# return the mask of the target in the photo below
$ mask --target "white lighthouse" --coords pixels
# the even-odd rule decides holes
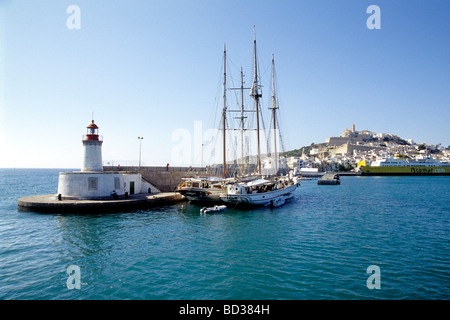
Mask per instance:
[[[81,170],[83,172],[103,172],[102,157],[102,145],[103,141],[102,136],[99,136],[98,131],[98,127],[92,119],[92,123],[87,126],[87,134],[83,135],[83,139],[82,141],[84,150],[83,155],[83,162]]]
[[[79,200],[88,199],[114,199],[128,196],[137,193],[151,193],[147,190],[153,190],[155,193],[160,191],[148,182],[143,180],[141,174],[118,171],[103,171],[102,160],[102,148],[103,138],[98,133],[98,127],[93,120],[87,127],[87,134],[83,135],[82,139],[83,147],[83,161],[81,171],[61,172],[59,176],[58,191],[58,199],[62,200],[69,199]]]

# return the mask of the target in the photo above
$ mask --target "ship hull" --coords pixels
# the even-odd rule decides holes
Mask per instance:
[[[193,203],[218,203],[222,202],[220,198],[220,190],[208,190],[201,188],[182,188],[176,191],[181,194],[189,201]]]
[[[295,184],[285,188],[267,192],[252,194],[221,194],[221,200],[227,203],[232,203],[236,205],[249,206],[264,206],[278,199],[288,200],[293,197],[293,193],[297,187],[297,184]]]
[[[361,169],[361,175],[372,176],[387,176],[392,175],[403,176],[431,176],[446,175],[450,175],[450,166],[387,166],[362,166]]]

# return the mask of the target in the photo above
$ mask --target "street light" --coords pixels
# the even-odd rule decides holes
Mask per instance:
[[[143,137],[138,137],[140,143],[139,154],[139,170],[141,166],[141,145]]]
[[[202,144],[202,148],[201,159],[201,167],[203,167],[203,158],[204,144]]]

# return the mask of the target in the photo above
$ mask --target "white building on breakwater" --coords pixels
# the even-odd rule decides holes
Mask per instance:
[[[102,158],[102,151],[103,137],[98,134],[98,127],[93,120],[87,127],[87,134],[82,136],[83,150],[83,162],[81,171],[63,172],[60,173],[57,193],[60,200],[69,199],[74,199],[78,200],[85,199],[107,199],[128,197],[129,195],[143,193],[158,192],[160,191],[147,181],[143,180],[141,174],[123,172],[103,171]]]

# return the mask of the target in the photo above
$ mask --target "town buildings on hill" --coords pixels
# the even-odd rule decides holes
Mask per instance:
[[[345,129],[339,137],[328,137],[324,143],[317,144],[313,144],[307,148],[302,148],[301,155],[285,157],[286,164],[297,173],[303,172],[346,171],[354,170],[358,162],[364,160],[371,160],[388,157],[398,153],[407,155],[413,158],[420,157],[425,157],[432,154],[434,158],[446,160],[450,159],[450,150],[440,145],[429,145],[425,143],[416,143],[412,140],[405,140],[393,134],[381,133],[377,133],[367,130],[357,131],[354,124],[349,129]],[[314,168],[317,170],[311,170],[306,168]]]

